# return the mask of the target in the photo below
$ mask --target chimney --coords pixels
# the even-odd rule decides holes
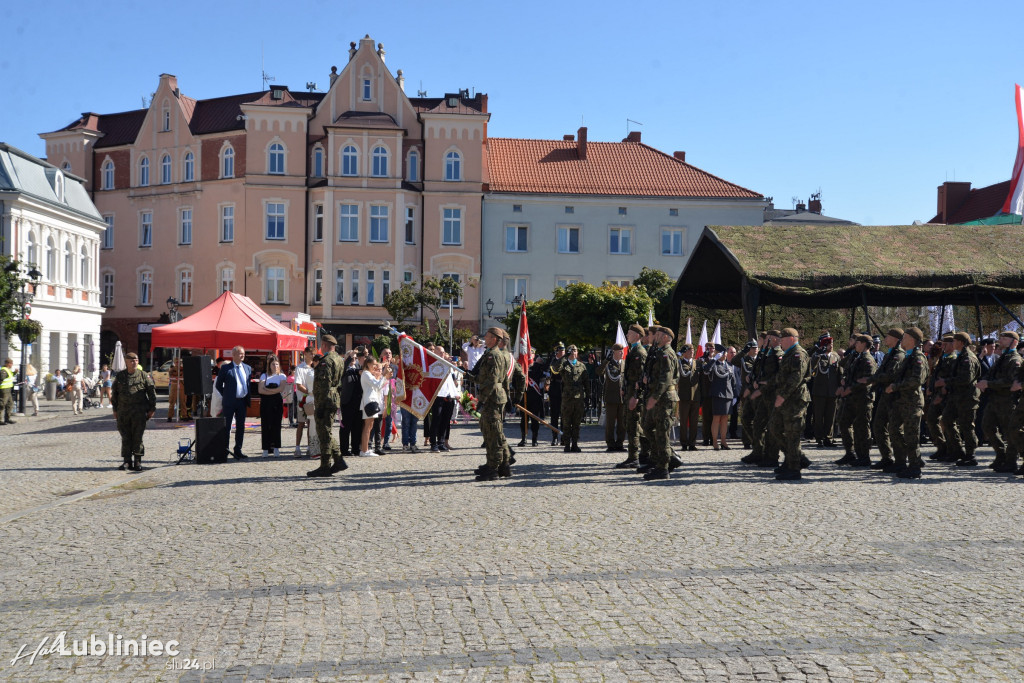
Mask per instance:
[[[405,80],[402,68],[397,70],[397,76],[396,80],[400,88],[403,93],[405,92]]]
[[[947,181],[938,187],[937,198],[937,220],[941,223],[947,223],[949,218],[961,208],[969,196],[971,189],[971,182],[953,182]]]
[[[331,66],[331,72],[329,78],[331,87],[334,84],[338,77],[337,68],[336,66]]]
[[[566,134],[564,135],[563,136],[563,141],[574,141],[576,137],[572,134]]]
[[[377,53],[383,63],[385,60],[386,51],[383,47],[383,45],[379,43],[378,46]]]
[[[674,158],[684,163],[686,159],[686,151],[674,151],[673,154]]]
[[[800,202],[796,204],[796,212],[798,213],[805,212],[807,207],[805,206],[807,205],[802,202]]]
[[[808,201],[808,211],[820,215],[822,212],[822,204],[820,198],[811,197]]]
[[[353,42],[350,42],[350,47],[348,52],[350,61],[355,56],[356,50],[356,44],[353,40]]]
[[[577,132],[578,142],[577,146],[578,154],[578,158],[581,160],[586,160],[587,156],[587,127],[580,127]]]
[[[631,131],[623,141],[624,142],[635,142],[637,143],[641,142],[641,131]]]

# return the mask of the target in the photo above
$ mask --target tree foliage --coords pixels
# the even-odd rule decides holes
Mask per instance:
[[[634,286],[643,287],[647,292],[654,302],[654,317],[663,324],[669,322],[672,297],[676,282],[665,272],[655,268],[644,266],[633,282]]]
[[[462,299],[465,290],[460,282],[450,277],[438,278],[428,277],[419,288],[416,283],[404,283],[401,287],[392,290],[384,297],[383,304],[390,316],[396,328],[413,334],[418,341],[438,343],[447,347],[449,338],[449,319],[447,313],[447,300],[451,299]],[[453,346],[459,347],[473,335],[469,327],[461,326],[459,319],[453,319],[453,328],[451,332]],[[423,314],[422,324],[409,323],[417,311],[421,309],[430,315]],[[458,313],[459,309],[455,309],[453,313]]]

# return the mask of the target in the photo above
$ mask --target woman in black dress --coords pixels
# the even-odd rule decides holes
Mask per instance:
[[[262,454],[265,458],[272,451],[274,456],[280,456],[281,438],[281,429],[283,414],[283,399],[282,394],[287,377],[281,371],[280,363],[276,355],[272,354],[267,356],[266,367],[266,372],[261,375],[259,384],[262,449]]]
[[[725,347],[721,345],[716,345],[715,349],[718,356],[706,366],[711,380],[712,412],[713,417],[711,431],[714,450],[729,449],[726,439],[727,435],[729,418],[734,396],[734,384],[735,376],[732,365],[724,360]]]

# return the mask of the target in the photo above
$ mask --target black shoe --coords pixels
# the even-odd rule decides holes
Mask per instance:
[[[978,461],[974,458],[969,459],[965,458],[956,461],[955,465],[958,467],[974,467],[979,465]],[[994,470],[998,472],[1001,471],[1002,465],[1001,463],[999,467],[993,467]]]
[[[936,459],[936,462],[951,463],[955,463],[959,459],[957,455],[952,453],[947,453]]]
[[[776,475],[776,480],[785,481],[799,480],[802,478],[801,474],[799,470],[793,471],[795,470],[785,469]]]
[[[938,450],[927,458],[931,460],[937,461],[941,461],[947,456],[947,452],[944,450]]]
[[[921,478],[921,469],[918,467],[906,467],[895,473],[897,478],[906,479],[917,479]]]
[[[580,447],[574,442],[571,446],[569,450],[574,453],[581,453],[582,451]]]
[[[822,441],[822,445],[827,448],[831,448],[835,447],[835,446],[834,442],[830,439],[825,439]]]
[[[341,471],[345,470],[349,467],[343,457],[342,457],[334,462],[330,469],[331,474],[337,473]]]
[[[318,468],[307,472],[306,475],[308,477],[328,477],[332,476],[331,468],[319,467]]]
[[[557,446],[559,443],[558,437],[556,436],[552,438],[551,446]]]
[[[752,453],[747,455],[740,459],[740,462],[744,464],[757,464],[761,458],[757,454]]]
[[[857,458],[851,465],[851,467],[858,468],[869,468],[872,464],[869,456],[863,458]]]
[[[512,465],[516,464],[516,459],[513,453],[510,457],[509,462],[510,465]]]
[[[124,471],[128,469],[130,469],[130,465],[127,461],[123,461],[119,467],[118,468],[119,470]]]
[[[669,471],[672,471],[683,465],[685,463],[676,455],[672,455],[669,461],[668,468]]]
[[[856,457],[853,453],[848,453],[839,459],[834,461],[834,464],[839,465],[852,465],[856,461]]]
[[[606,452],[614,452],[617,450],[614,444],[606,444]]]
[[[513,476],[510,465],[502,465],[498,467],[497,473],[500,478],[509,478]]]
[[[538,442],[537,439],[533,439],[531,445],[534,447],[538,446]]]
[[[141,462],[141,455],[134,455],[134,459],[133,466],[130,468],[135,471],[142,471]]]
[[[658,469],[656,470],[652,469],[645,473],[643,478],[645,481],[658,480],[665,480],[669,479],[669,471],[664,469]]]
[[[636,473],[640,473],[640,474],[648,472],[654,467],[650,462],[638,465],[636,469]]]
[[[488,469],[488,465],[485,464],[478,467],[474,470],[473,474],[476,475],[480,474]]]
[[[526,445],[526,439],[524,438],[519,441],[516,447],[525,447]]]
[[[908,468],[905,464],[901,464],[894,462],[885,464],[887,465],[881,470],[886,473],[898,473]]]
[[[17,423],[17,421],[13,420],[9,420],[4,424],[8,425],[12,425]]]
[[[498,471],[489,467],[485,467],[485,469],[476,476],[475,479],[477,481],[494,481],[498,479]]]
[[[565,453],[569,453],[571,450],[571,446],[567,444],[568,445],[564,445],[563,450]]]
[[[236,459],[246,459],[249,457],[241,453],[233,453],[232,456]]]
[[[763,458],[757,462],[757,466],[762,468],[771,467],[776,467],[780,464],[779,460]]]
[[[805,455],[801,455],[800,469],[805,469],[811,467],[812,465],[811,461]]]
[[[615,469],[632,469],[637,468],[639,464],[637,460],[627,458],[626,460],[615,465]]]
[[[514,449],[510,446],[509,449],[510,459],[514,460],[516,453]]]
[[[883,459],[870,465],[870,468],[876,470],[883,470],[887,467],[895,464],[894,460],[888,459]]]
[[[1015,474],[1020,475],[1024,475],[1024,465],[1021,466],[1021,467],[1016,470]]]

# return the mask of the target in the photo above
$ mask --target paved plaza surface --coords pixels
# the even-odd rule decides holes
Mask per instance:
[[[984,466],[968,471],[929,465],[921,481],[897,482],[889,475],[832,466],[839,451],[807,449],[814,465],[801,482],[775,482],[767,470],[737,466],[742,450],[682,453],[687,464],[667,482],[648,483],[611,467],[622,455],[604,452],[601,427],[584,428],[584,453],[571,455],[549,446],[519,449],[514,479],[477,484],[469,472],[483,461],[478,429],[456,426],[451,453],[351,458],[348,471],[329,479],[307,479],[310,460],[259,458],[214,465],[169,465],[177,440],[192,433],[157,420],[146,436],[145,473],[117,472],[119,441],[109,410],[90,410],[76,418],[65,402],[47,402],[42,416],[2,429],[0,456],[0,679],[17,681],[294,680],[732,681],[1024,680],[1024,480],[993,473]],[[61,656],[44,652],[60,631],[67,641],[112,638],[178,641],[178,656]],[[259,435],[249,433],[245,452],[259,455]],[[991,461],[992,450],[981,449],[982,465]]]

